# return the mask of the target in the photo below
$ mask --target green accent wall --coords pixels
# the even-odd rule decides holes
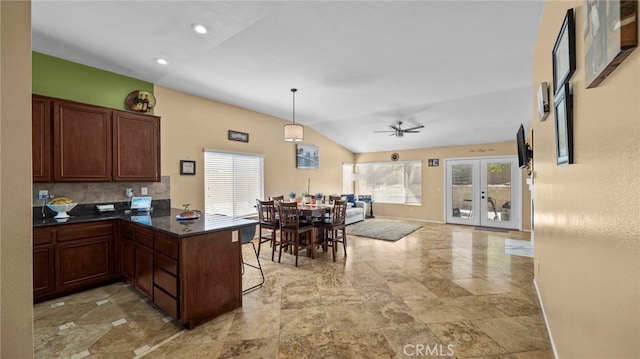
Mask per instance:
[[[148,82],[80,64],[32,51],[32,92],[36,94],[64,99],[116,109],[126,109],[125,100],[128,94],[136,90],[142,90],[153,94],[154,87],[153,83]]]

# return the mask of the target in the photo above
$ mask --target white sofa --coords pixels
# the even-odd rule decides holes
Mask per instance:
[[[355,206],[353,206],[353,203],[348,203],[348,207],[346,211],[346,215],[345,222],[347,225],[364,220],[365,218],[366,203],[362,201],[355,201]]]

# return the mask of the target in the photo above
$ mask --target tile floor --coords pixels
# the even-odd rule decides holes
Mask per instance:
[[[353,236],[348,237],[348,258],[339,251],[336,263],[332,262],[330,253],[318,253],[315,260],[301,256],[299,267],[294,267],[294,256],[284,254],[283,263],[271,262],[268,247],[260,255],[266,278],[265,286],[243,296],[243,307],[188,331],[177,325],[163,312],[141,298],[127,285],[118,283],[34,305],[34,325],[35,357],[40,358],[297,358],[406,358],[417,357],[442,358],[553,358],[544,320],[533,287],[533,258],[505,253],[513,244],[505,239],[528,241],[528,233],[512,232],[504,233],[475,230],[471,227],[425,223],[419,223],[423,227],[395,243]],[[248,267],[244,279],[246,287],[260,278],[256,271]],[[244,245],[245,260],[251,261],[251,247]]]

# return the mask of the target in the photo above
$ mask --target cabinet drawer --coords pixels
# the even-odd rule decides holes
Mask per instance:
[[[154,303],[162,309],[168,314],[175,319],[179,319],[178,303],[177,299],[171,296],[158,287],[154,285]]]
[[[146,246],[150,248],[153,248],[153,235],[136,229],[135,234],[135,241]]]
[[[163,289],[174,297],[178,297],[178,281],[177,277],[173,275],[158,267],[154,267],[154,284],[159,287],[163,288]]]
[[[178,267],[177,260],[168,257],[156,251],[155,253],[154,251],[154,264],[159,267],[160,267],[173,274],[176,275],[179,273],[177,271]]]
[[[33,244],[34,246],[47,244],[51,244],[53,240],[53,231],[47,229],[45,230],[34,230],[33,233]]]
[[[155,250],[164,254],[172,258],[178,258],[178,243],[168,240],[163,238],[158,235],[155,236],[154,247]]]
[[[106,224],[88,225],[75,226],[71,226],[63,228],[57,230],[57,236],[56,238],[58,242],[97,237],[104,236],[111,236],[113,232],[113,226],[110,222]]]

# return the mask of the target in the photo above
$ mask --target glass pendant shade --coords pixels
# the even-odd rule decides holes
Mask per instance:
[[[284,140],[290,142],[300,142],[304,140],[304,127],[301,125],[295,123],[295,94],[298,89],[291,89],[293,96],[293,120],[292,124],[286,124],[284,127]]]
[[[294,142],[300,142],[304,140],[304,128],[302,125],[296,124],[288,124],[284,126],[284,139],[285,141]]]

